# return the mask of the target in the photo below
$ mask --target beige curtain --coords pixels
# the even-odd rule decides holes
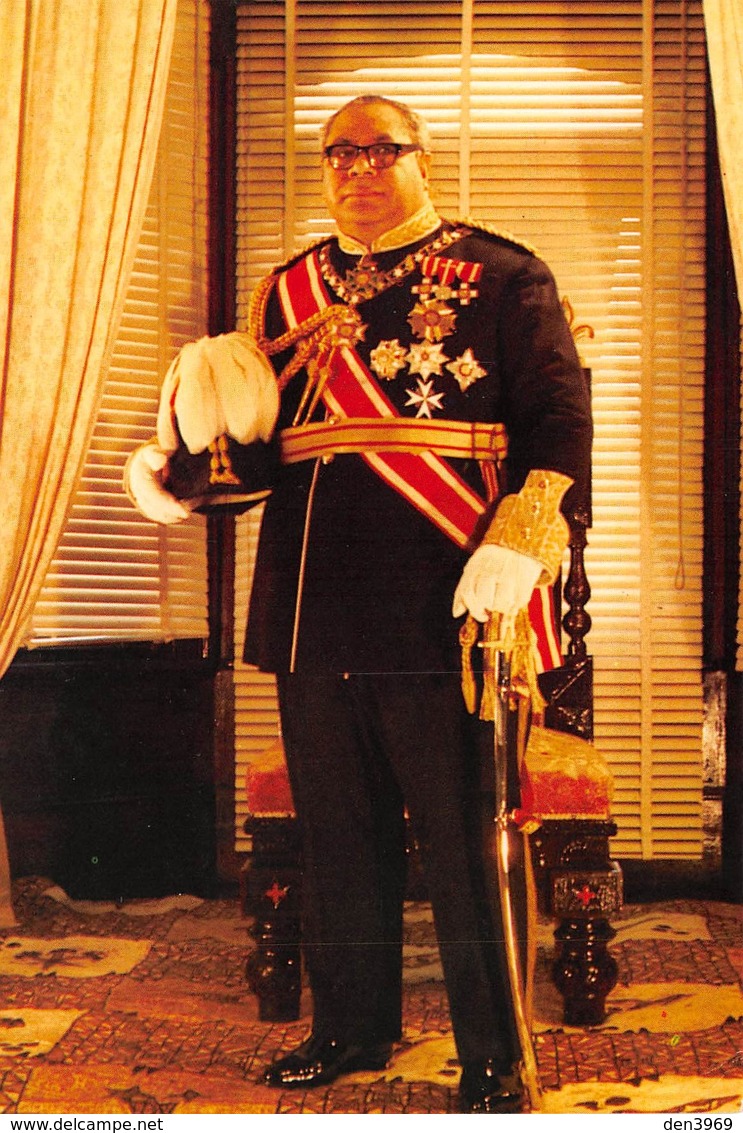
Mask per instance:
[[[177,0],[16,0],[0,5],[0,249],[0,532],[0,676],[5,672],[19,646],[59,538],[86,452],[148,197],[164,103]],[[13,923],[5,841],[0,819],[0,925]]]
[[[721,171],[739,294],[743,297],[743,177],[741,173],[741,144],[743,140],[743,0],[704,0],[705,27],[719,147]]]

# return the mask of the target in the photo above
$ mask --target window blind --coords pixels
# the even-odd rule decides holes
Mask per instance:
[[[122,469],[131,450],[154,435],[160,383],[176,351],[187,341],[206,333],[208,52],[208,0],[179,0],[175,35],[163,123],[151,193],[120,326],[85,467],[64,532],[35,609],[28,646],[128,640],[161,640],[207,637],[207,577],[205,524],[201,516],[175,527],[164,528],[145,520],[122,493]]]
[[[425,116],[432,131],[434,199],[443,215],[484,219],[531,242],[549,263],[579,322],[593,328],[578,344],[592,375],[596,438],[594,452],[594,520],[587,557],[593,626],[588,642],[595,659],[596,744],[610,760],[616,784],[614,811],[620,830],[613,849],[617,856],[697,858],[701,853],[701,614],[704,283],[704,108],[705,52],[701,0],[526,0],[522,3],[369,0],[362,8],[339,0],[253,0],[238,6],[238,311],[244,324],[250,290],[269,268],[329,229],[319,190],[318,129],[328,115],[357,93],[380,93],[406,101]],[[237,665],[238,798],[250,754],[276,736],[276,710],[265,677]],[[258,536],[256,516],[240,521],[246,548]],[[238,601],[238,623],[244,619],[246,583]]]

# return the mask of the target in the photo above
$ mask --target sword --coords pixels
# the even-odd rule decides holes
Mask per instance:
[[[485,669],[490,669],[493,680],[493,704],[495,780],[495,854],[507,967],[515,1026],[521,1057],[521,1076],[528,1095],[532,1111],[540,1111],[543,1107],[542,1091],[526,1008],[522,966],[518,943],[510,882],[511,848],[509,827],[511,822],[508,806],[508,771],[509,719],[511,695],[511,660],[495,636],[500,618],[491,617],[487,627],[483,644],[486,650]]]

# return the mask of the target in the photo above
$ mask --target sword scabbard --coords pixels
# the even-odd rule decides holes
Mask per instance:
[[[533,1111],[542,1110],[542,1092],[526,1007],[523,976],[510,881],[511,852],[510,837],[510,816],[508,804],[508,768],[517,762],[509,760],[509,742],[513,733],[509,726],[509,717],[511,698],[511,679],[509,658],[503,650],[498,650],[493,658],[494,692],[493,718],[494,730],[495,784],[496,865],[508,974],[515,1027],[521,1054],[522,1078]]]

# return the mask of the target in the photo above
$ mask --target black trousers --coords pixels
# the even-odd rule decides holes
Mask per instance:
[[[365,1043],[397,1040],[401,1034],[402,916],[406,879],[405,807],[420,846],[448,995],[454,1035],[460,1062],[493,1058],[505,1068],[514,1060],[514,1047],[496,887],[487,853],[488,831],[492,829],[492,727],[466,714],[457,674],[382,674],[352,675],[297,674],[278,676],[283,739],[302,841],[304,906],[303,942],[314,1007],[314,1032]]]

